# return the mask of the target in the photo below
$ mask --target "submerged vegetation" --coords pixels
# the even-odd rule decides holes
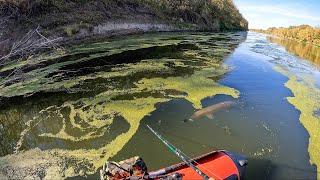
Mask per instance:
[[[269,28],[266,30],[253,30],[255,31],[274,35],[280,38],[296,40],[297,41],[314,45],[320,47],[320,28],[314,27],[312,27],[308,25],[302,25],[298,26],[291,26],[287,28],[278,28],[272,27],[274,28]]]
[[[216,81],[230,69],[222,64],[223,58],[229,53],[245,38],[245,34],[240,33],[218,34],[203,33],[187,34],[168,33],[168,34],[133,36],[127,39],[112,39],[102,42],[85,44],[71,47],[63,53],[57,54],[43,54],[40,61],[35,61],[32,68],[22,68],[29,67],[28,63],[33,61],[13,63],[0,72],[2,82],[0,96],[6,99],[2,105],[7,104],[0,110],[1,134],[6,137],[12,137],[6,141],[3,141],[0,162],[0,175],[15,179],[44,177],[49,178],[83,176],[95,173],[98,168],[102,166],[105,161],[115,155],[125,146],[138,130],[141,121],[156,109],[159,103],[163,103],[176,99],[184,99],[197,108],[202,108],[201,101],[205,98],[221,94],[228,95],[236,98],[240,95],[236,89],[221,85]],[[24,76],[19,79],[4,79],[5,75],[13,71],[20,66],[24,71]],[[32,164],[15,164],[16,159]],[[39,93],[43,98],[36,98]],[[15,104],[20,101],[25,102]]]

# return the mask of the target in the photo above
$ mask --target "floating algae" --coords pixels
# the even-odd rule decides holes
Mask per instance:
[[[139,126],[140,121],[148,114],[155,110],[155,104],[162,102],[169,101],[166,99],[153,98],[149,97],[150,98],[142,98],[133,100],[123,101],[107,102],[100,105],[103,112],[102,113],[116,112],[120,116],[127,120],[130,125],[130,127],[128,131],[119,135],[115,139],[98,149],[83,149],[73,150],[53,149],[45,151],[35,150],[30,150],[25,153],[15,155],[11,155],[0,158],[0,167],[6,172],[0,172],[8,176],[19,177],[15,168],[21,169],[21,167],[17,165],[13,159],[24,159],[26,163],[22,163],[27,169],[29,160],[32,164],[28,167],[35,171],[26,173],[26,174],[33,173],[39,173],[41,167],[44,174],[48,173],[54,169],[56,171],[57,176],[67,176],[64,172],[66,168],[72,167],[79,162],[88,162],[83,164],[83,167],[78,167],[80,172],[81,169],[87,173],[94,173],[106,160],[114,155],[122,149],[125,144],[129,141],[136,132]],[[80,141],[89,138],[96,138],[96,136],[90,135],[78,137],[73,137],[66,133],[59,132],[54,138],[57,138]],[[66,162],[71,160],[76,161],[71,165]],[[41,136],[46,136],[51,137],[55,135],[42,134]],[[33,152],[34,156],[30,155],[29,151]],[[14,171],[6,171],[6,169],[11,169]],[[74,173],[69,175],[74,177]],[[51,158],[51,156],[55,156],[55,158]],[[38,161],[40,159],[43,161]],[[51,178],[50,176],[46,178]]]
[[[209,69],[204,69],[200,71],[195,72],[192,76],[179,77],[159,78],[147,79],[143,79],[139,81],[137,85],[144,88],[149,89],[161,91],[173,89],[174,90],[178,90],[186,93],[188,95],[182,96],[187,100],[192,103],[193,107],[197,109],[201,109],[202,107],[201,102],[204,98],[221,94],[229,95],[237,99],[239,92],[232,88],[220,85],[212,81],[208,76],[212,75],[212,72],[214,72],[214,69],[208,68]]]
[[[196,34],[188,36],[179,34],[163,34],[158,36],[147,35],[139,37],[139,36],[128,39],[118,39],[107,42],[98,43],[83,45],[77,47],[73,47],[66,52],[70,53],[63,53],[59,52],[38,57],[34,57],[31,61],[32,69],[22,66],[31,65],[24,61],[18,63],[23,65],[9,65],[1,68],[1,71],[19,67],[24,71],[26,71],[20,79],[12,79],[9,84],[1,82],[1,72],[0,75],[0,96],[5,97],[11,97],[31,94],[36,92],[47,91],[57,91],[69,88],[79,84],[85,80],[98,78],[95,74],[100,68],[109,70],[108,67],[113,68],[113,65],[105,58],[112,57],[118,57],[123,53],[127,53],[122,59],[129,63],[134,61],[133,58],[142,58],[139,60],[144,60],[145,56],[149,56],[158,58],[170,56],[176,56],[175,53],[180,53],[186,50],[191,52],[196,43],[200,49],[195,52],[199,61],[201,56],[206,61],[213,59],[220,59],[234,47],[231,43],[228,45],[224,44],[218,45],[214,39],[218,35],[208,35]],[[78,73],[82,73],[87,71],[91,68],[92,74],[70,78],[67,74]],[[147,51],[147,48],[158,47],[167,47],[171,47],[167,49],[156,49]],[[134,54],[142,48],[146,48],[146,52],[141,54]],[[234,35],[235,41],[239,43],[242,39]],[[83,67],[78,67],[80,63],[85,63]],[[88,68],[87,65],[95,65],[96,62],[96,66]],[[172,36],[176,36],[176,39],[171,39]],[[203,45],[202,42],[206,42],[209,44]],[[218,54],[212,52],[218,50]],[[213,65],[218,63],[216,62],[210,64]],[[220,54],[220,51],[225,52]],[[69,67],[72,69],[65,69]]]
[[[320,117],[315,114],[316,111],[320,109],[320,89],[316,87],[315,79],[310,75],[305,74],[302,76],[298,76],[293,74],[281,67],[276,67],[277,71],[287,76],[290,79],[284,85],[293,92],[293,97],[287,97],[288,102],[294,106],[294,107],[300,111],[300,115],[299,119],[308,132],[310,137],[309,138],[309,142],[308,151],[310,155],[310,163],[316,165],[319,171],[320,163]]]
[[[90,161],[96,169],[103,165],[104,162],[109,158],[113,156],[122,149],[125,144],[130,140],[137,130],[142,119],[153,111],[155,110],[155,104],[167,101],[167,99],[162,99],[154,98],[148,97],[150,98],[144,98],[126,101],[117,101],[109,103],[103,104],[103,112],[109,112],[113,111],[119,113],[120,116],[127,120],[130,125],[130,127],[128,131],[122,134],[117,137],[112,141],[105,146],[98,149],[82,150],[78,150],[65,152],[62,150],[57,151],[72,157],[83,158],[90,160]]]
[[[72,127],[75,128],[79,129],[81,132],[81,137],[75,137],[69,134],[68,133],[66,129],[66,120],[61,113],[62,120],[63,118],[62,127],[58,133],[44,133],[39,135],[39,136],[46,137],[62,139],[67,139],[73,141],[80,141],[101,137],[112,122],[113,120],[114,114],[110,113],[110,116],[102,119],[96,116],[99,116],[99,114],[95,114],[95,112],[88,112],[84,113],[80,110],[78,111],[77,112],[72,104],[65,103],[63,107],[68,107],[70,108],[70,112],[68,120]],[[90,120],[83,123],[81,121],[81,124],[76,122],[77,117],[81,119],[82,120]],[[85,132],[88,130],[89,128],[89,132]]]
[[[61,88],[65,88],[65,84],[60,81],[56,82],[63,74],[63,72],[71,72],[62,68],[70,65],[74,67],[77,63],[84,62],[89,62],[96,58],[102,58],[98,60],[103,62],[103,58],[124,52],[138,50],[142,48],[159,47],[169,45],[176,45],[184,40],[184,39],[168,41],[160,41],[160,37],[150,38],[152,39],[142,38],[137,38],[130,40],[116,40],[112,42],[104,43],[95,43],[92,48],[86,48],[76,47],[69,50],[70,54],[61,54],[60,52],[33,58],[32,63],[28,63],[29,60],[22,61],[17,64],[11,64],[0,69],[0,72],[16,68],[29,69],[23,65],[34,66],[40,65],[39,67],[27,72],[23,76],[23,80],[6,86],[6,83],[1,82],[1,72],[0,75],[0,96],[5,97],[10,97],[28,94],[41,91],[50,91]],[[74,83],[72,78],[69,86],[74,85],[79,82],[75,81]],[[99,47],[99,53],[95,53],[96,49],[94,49]],[[50,77],[47,76],[56,73],[56,76]],[[47,64],[49,65],[42,67],[42,64]],[[60,60],[65,58],[67,60]],[[17,81],[15,77],[14,81]]]
[[[70,99],[66,96],[60,100],[60,104],[49,102],[43,105],[42,110],[34,110],[32,106],[24,108],[38,112],[30,116],[17,117],[25,123],[19,139],[15,145],[16,154],[8,155],[0,158],[0,174],[9,177],[21,179],[21,173],[18,166],[12,161],[16,158],[26,162],[34,161],[30,167],[31,171],[26,173],[23,177],[36,177],[45,178],[68,177],[80,175],[93,174],[108,159],[114,156],[125,146],[138,130],[141,120],[156,109],[156,104],[165,102],[178,98],[187,99],[197,110],[202,108],[201,100],[219,94],[229,95],[235,98],[239,97],[239,92],[233,88],[220,85],[216,81],[230,69],[222,65],[222,58],[238,44],[231,41],[227,43],[217,42],[221,35],[211,34],[203,34],[184,35],[168,34],[155,36],[136,36],[126,40],[114,40],[75,47],[71,49],[59,59],[57,63],[27,72],[25,81],[17,82],[3,87],[0,92],[0,96],[7,97],[26,95],[38,92],[58,92],[67,89],[70,95],[76,95],[76,99]],[[104,60],[112,55],[118,55],[128,59],[135,58],[134,62],[110,64]],[[121,119],[129,124],[127,129],[112,129],[109,128]],[[74,72],[65,68],[74,66],[78,68],[79,64],[90,64],[91,67],[80,67]],[[156,52],[148,52],[144,58],[141,48],[150,48]],[[239,43],[241,38],[231,34],[229,38]],[[81,91],[88,91],[88,93],[81,93]],[[96,64],[98,57],[100,62]],[[69,72],[73,76],[68,76]],[[187,44],[195,44],[191,46]],[[49,101],[53,100],[49,97]]]
[[[63,159],[47,152],[44,152],[39,149],[33,149],[28,151],[18,154],[9,155],[5,157],[0,158],[0,166],[1,170],[0,173],[0,177],[4,177],[4,179],[44,179],[42,178],[49,179],[61,179],[64,175],[62,171],[66,167],[63,167]],[[50,172],[50,175],[47,173]]]

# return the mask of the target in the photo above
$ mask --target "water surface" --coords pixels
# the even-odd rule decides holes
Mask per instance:
[[[267,37],[270,42],[278,44],[284,47],[286,51],[287,51],[308,61],[312,62],[315,66],[320,67],[320,47],[311,44],[307,44],[302,42],[298,42],[293,40],[287,39],[283,39],[271,36],[269,37]]]
[[[151,126],[178,147],[191,156],[195,156],[214,150],[223,149],[243,154],[248,157],[249,163],[247,175],[248,179],[317,179],[317,167],[320,163],[319,154],[317,150],[320,124],[319,109],[320,96],[318,83],[320,80],[317,66],[288,52],[282,47],[271,42],[262,34],[237,32],[238,33],[173,33],[141,35],[73,47],[58,54],[45,54],[38,58],[5,67],[0,69],[2,106],[0,113],[0,127],[1,139],[0,160],[1,174],[14,178],[29,177],[95,177],[98,169],[109,159],[118,161],[138,154],[147,162],[149,169],[155,169],[181,161],[172,154],[147,130],[146,124]],[[206,117],[193,122],[182,122],[197,110],[226,100],[232,100],[238,103],[235,107],[215,113],[213,120]],[[4,78],[11,72],[20,67],[26,74],[17,80]],[[34,63],[34,68],[28,68],[27,63]],[[307,109],[298,102],[308,104]]]

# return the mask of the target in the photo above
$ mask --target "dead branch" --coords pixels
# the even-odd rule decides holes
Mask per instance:
[[[62,36],[54,39],[50,39],[46,37],[39,32],[39,27],[34,30],[29,31],[23,38],[14,43],[13,44],[9,53],[6,55],[0,58],[0,66],[1,66],[7,63],[11,57],[25,57],[29,55],[32,55],[38,51],[42,49],[53,49],[62,48],[57,44],[62,40]]]
[[[14,43],[13,44],[9,53],[6,55],[0,58],[0,68],[2,65],[2,67],[8,64],[9,63],[17,63],[21,61],[26,57],[32,56],[33,55],[41,50],[46,49],[62,49],[62,47],[58,44],[62,39],[61,37],[53,39],[50,39],[41,34],[39,30],[39,26],[35,29],[30,31],[23,37],[19,40]],[[23,67],[19,68],[17,68],[12,71],[9,75],[1,79],[1,83],[0,84],[5,84],[12,81],[12,80],[16,80],[18,79],[23,80],[24,78]]]

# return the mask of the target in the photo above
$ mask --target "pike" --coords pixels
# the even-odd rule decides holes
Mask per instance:
[[[162,136],[155,131],[148,125],[147,126],[152,133],[167,146],[170,150],[172,152],[175,154],[182,160],[191,168],[200,175],[203,179],[208,180],[210,179],[209,176],[204,173],[197,167],[193,164],[193,160],[191,159],[187,156],[180,150],[173,145],[162,137]]]
[[[191,121],[198,119],[199,119],[205,116],[209,118],[209,119],[213,119],[213,114],[221,110],[229,108],[237,103],[233,102],[235,101],[225,101],[217,104],[212,105],[197,111],[188,119],[185,119],[184,122]]]

